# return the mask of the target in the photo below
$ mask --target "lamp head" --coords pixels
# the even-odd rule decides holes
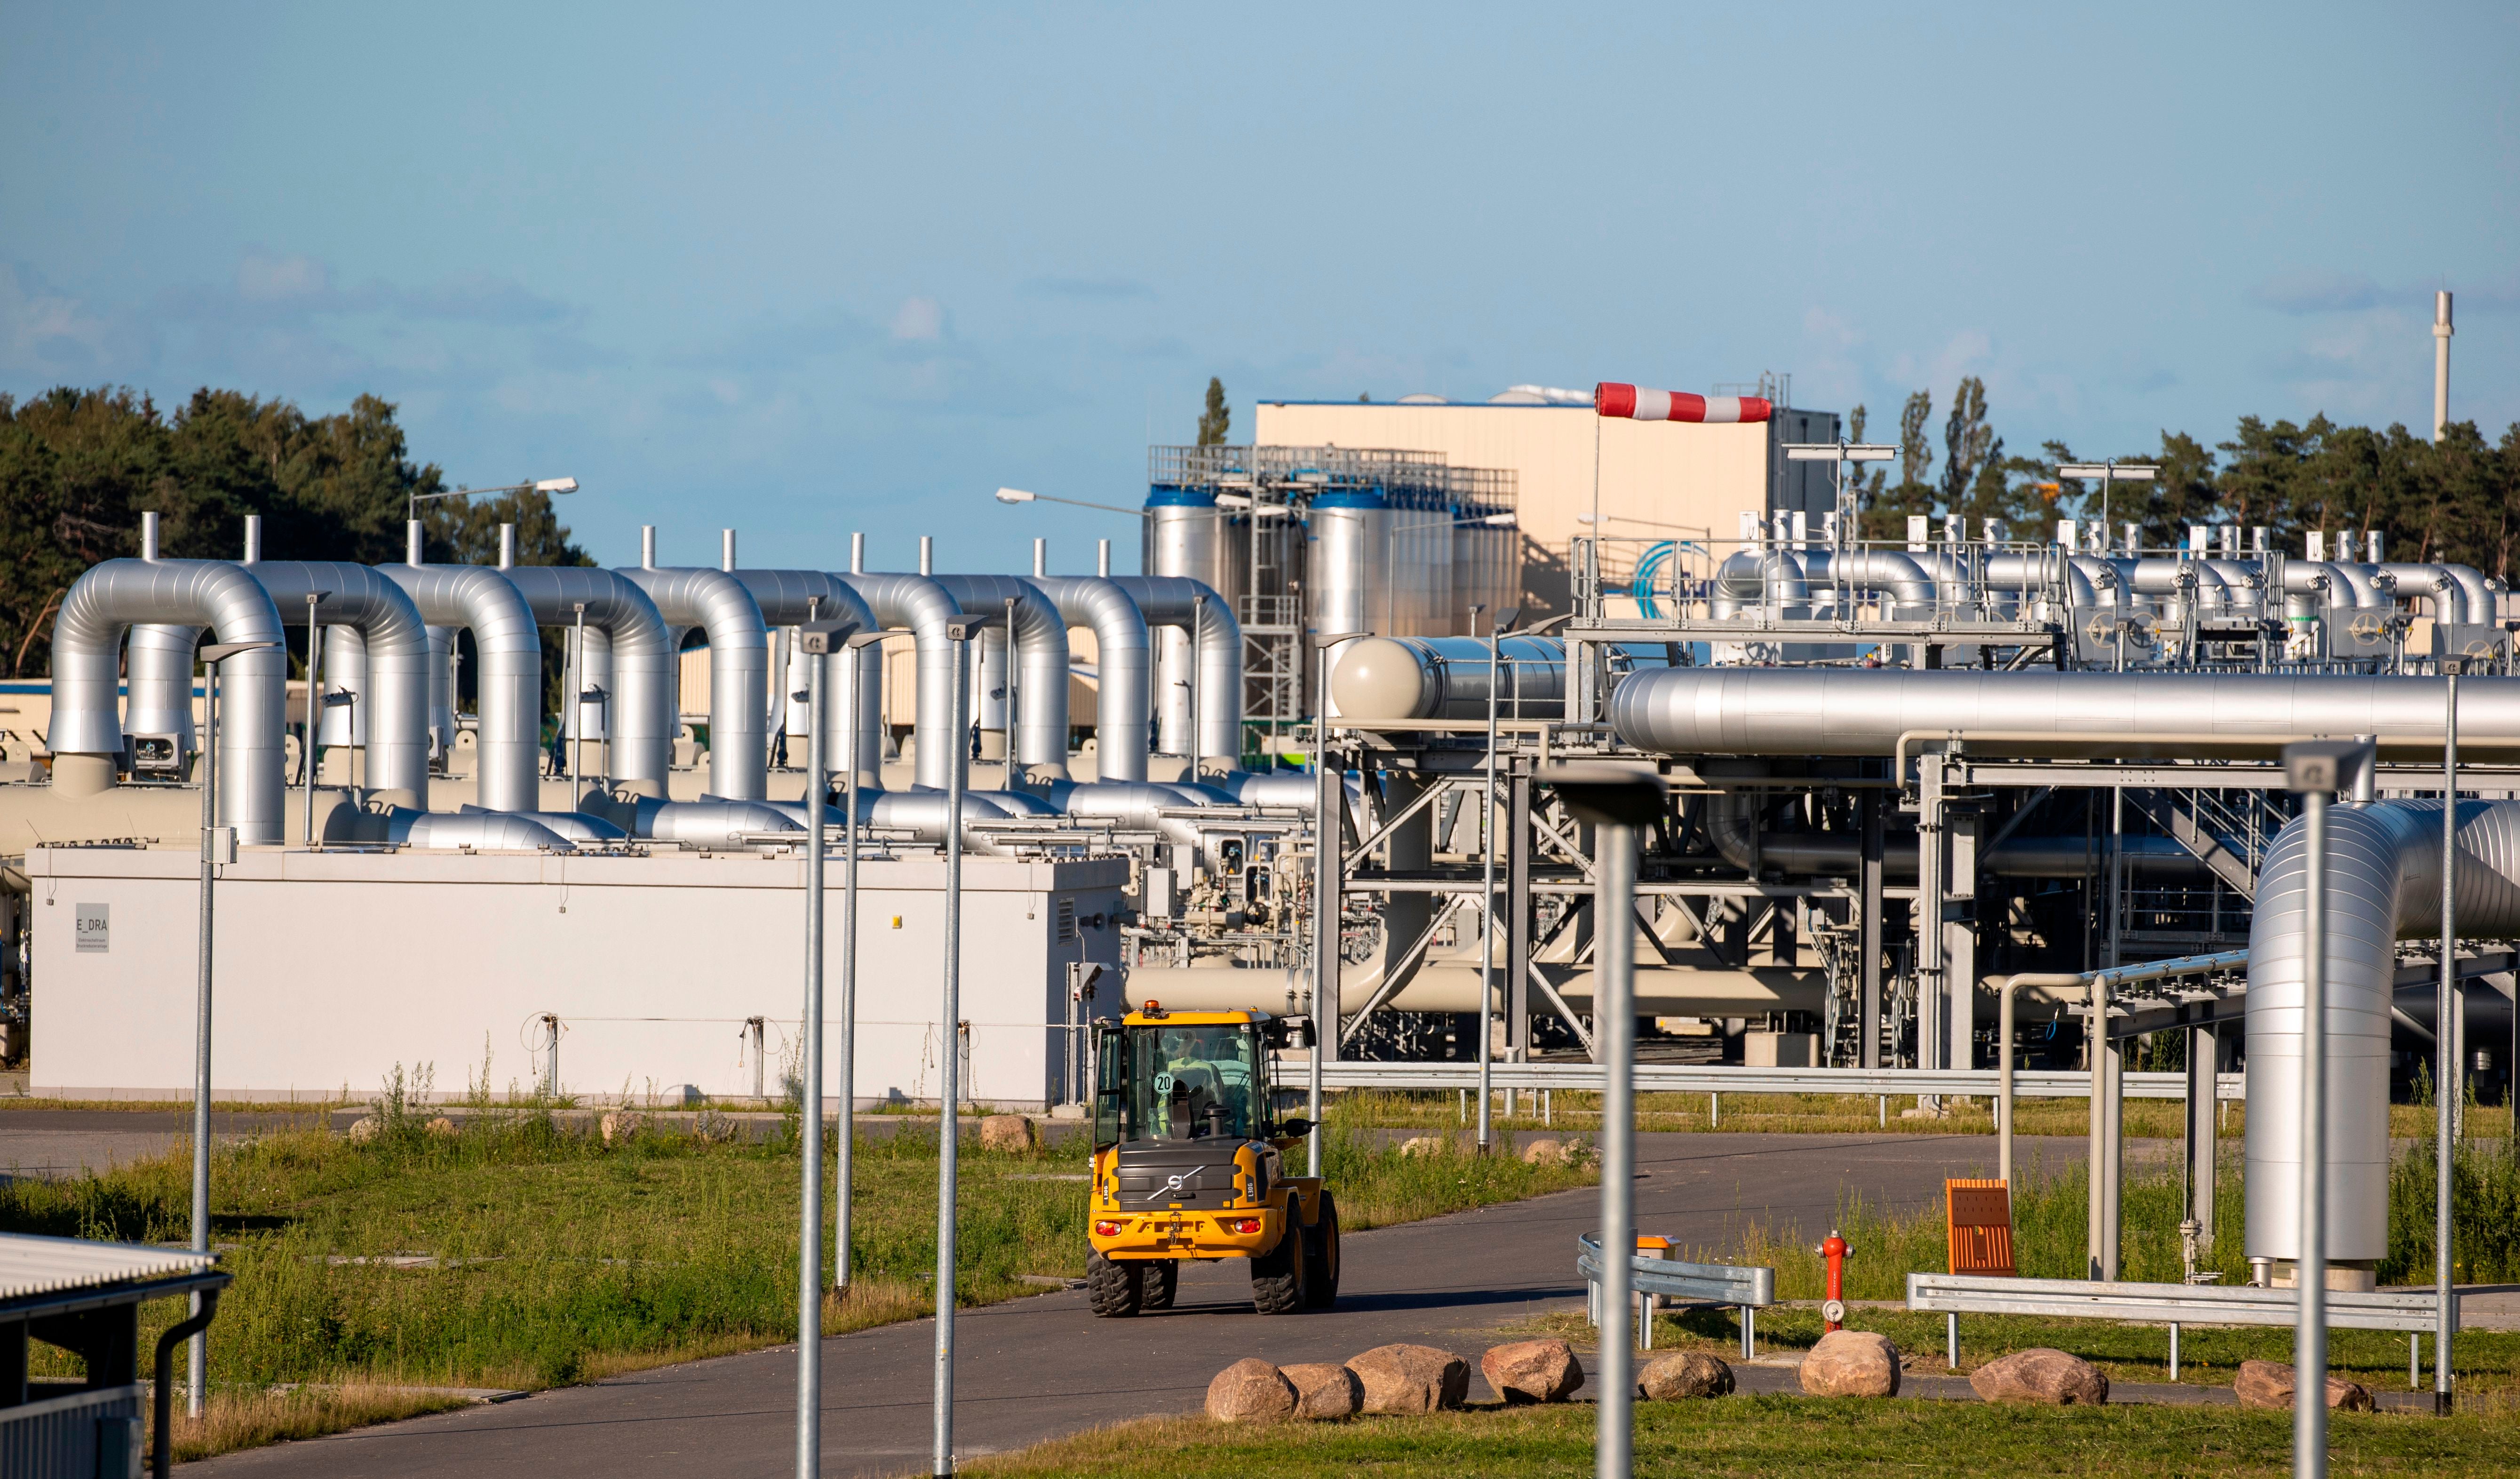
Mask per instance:
[[[549,494],[571,494],[579,489],[578,481],[571,477],[538,481],[532,485],[534,491]]]
[[[1035,501],[1039,495],[1033,492],[1015,488],[1002,486],[996,490],[995,497],[999,502],[1012,505]]]

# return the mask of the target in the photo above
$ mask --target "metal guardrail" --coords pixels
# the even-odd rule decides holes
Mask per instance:
[[[2192,1285],[1914,1273],[1908,1276],[1908,1307],[1914,1313],[2005,1315],[2223,1325],[2292,1325],[2301,1308],[2298,1290],[2248,1285]],[[2325,1299],[2330,1328],[2429,1332],[2436,1328],[2438,1299],[2432,1290],[2363,1292],[2329,1290]]]
[[[1634,1071],[1634,1085],[1640,1092],[1772,1093],[1898,1096],[1924,1094],[1996,1096],[2000,1084],[1997,1070],[1874,1070],[1639,1064]],[[1341,1061],[1322,1064],[1324,1088],[1470,1089],[1479,1084],[1478,1065],[1470,1062],[1386,1062]],[[1500,1088],[1599,1091],[1604,1087],[1603,1069],[1596,1063],[1491,1063],[1491,1085]],[[2016,1072],[2013,1088],[2017,1097],[2065,1099],[2089,1097],[2092,1078],[2085,1072]],[[2123,1074],[2126,1098],[2184,1099],[2186,1075],[2180,1072]],[[2234,1073],[2218,1076],[2218,1100],[2245,1100],[2245,1075]],[[1309,1071],[1298,1062],[1289,1066],[1299,1077]]]
[[[1688,1303],[1762,1308],[1775,1305],[1776,1269],[1769,1267],[1696,1264],[1640,1256],[1631,1258],[1631,1285],[1634,1292],[1657,1295]],[[1578,1271],[1590,1282],[1598,1283],[1603,1271],[1598,1240],[1591,1235],[1578,1235]]]
[[[1663,1299],[1697,1305],[1731,1305],[1739,1310],[1742,1357],[1747,1360],[1755,1356],[1755,1311],[1775,1304],[1775,1269],[1766,1267],[1698,1264],[1640,1255],[1631,1258],[1629,1274],[1632,1294],[1637,1297],[1637,1339],[1642,1349],[1652,1350],[1653,1316]],[[1588,1284],[1587,1318],[1598,1327],[1602,1321],[1599,1285],[1603,1270],[1598,1238],[1579,1233],[1577,1269]]]
[[[1914,1312],[1946,1315],[1948,1365],[1958,1367],[1958,1317],[1962,1313],[2158,1322],[2167,1324],[2170,1380],[2178,1380],[2182,1324],[2290,1326],[2300,1318],[2299,1290],[2248,1285],[2194,1285],[1914,1273],[1908,1276],[1908,1307]],[[2359,1292],[2330,1289],[2325,1297],[2327,1327],[2402,1331],[2409,1337],[2409,1387],[2417,1385],[2421,1335],[2437,1328],[2438,1301],[2433,1290]],[[2452,1297],[2452,1326],[2457,1328],[2458,1300]]]

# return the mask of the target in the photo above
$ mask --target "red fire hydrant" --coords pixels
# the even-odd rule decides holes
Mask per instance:
[[[1834,1227],[1828,1238],[1817,1249],[1826,1259],[1826,1298],[1822,1308],[1826,1331],[1836,1331],[1842,1328],[1846,1310],[1843,1298],[1843,1275],[1845,1259],[1853,1250]]]

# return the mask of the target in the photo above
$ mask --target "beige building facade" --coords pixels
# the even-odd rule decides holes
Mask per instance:
[[[1456,466],[1508,469],[1516,474],[1525,606],[1537,616],[1563,613],[1571,602],[1570,554],[1575,537],[1595,532],[1577,517],[1598,510],[1602,517],[1604,575],[1617,579],[1654,540],[1675,537],[1737,538],[1740,513],[1804,510],[1814,524],[1834,503],[1829,463],[1787,463],[1781,449],[1785,443],[1831,441],[1839,436],[1836,414],[1788,408],[1767,423],[1714,425],[1600,418],[1588,403],[1439,402],[1413,397],[1407,402],[1261,401],[1255,410],[1255,443],[1434,451]]]

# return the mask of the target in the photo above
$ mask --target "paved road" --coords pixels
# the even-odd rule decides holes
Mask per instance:
[[[168,1111],[0,1109],[0,1175],[55,1179],[81,1175],[162,1155],[189,1142],[193,1117],[188,1113]],[[283,1129],[317,1123],[317,1112],[222,1112],[213,1115],[213,1140],[228,1142]]]
[[[1241,1265],[1186,1266],[1177,1310],[1131,1320],[1094,1320],[1074,1290],[962,1313],[958,1319],[957,1451],[967,1456],[1011,1449],[1123,1417],[1195,1410],[1214,1371],[1247,1354],[1278,1362],[1335,1361],[1394,1340],[1445,1345],[1472,1358],[1497,1324],[1581,1305],[1584,1290],[1573,1270],[1575,1235],[1593,1225],[1598,1196],[1588,1189],[1350,1236],[1346,1243],[1342,1293],[1335,1311],[1267,1320],[1252,1313]],[[485,1479],[638,1473],[775,1476],[792,1472],[793,1347],[660,1369],[536,1397],[230,1456],[199,1466],[205,1476],[353,1476],[357,1479]],[[1640,1225],[1690,1244],[1717,1246],[1762,1217],[1822,1228],[1844,1195],[1908,1206],[1932,1201],[1944,1176],[1990,1173],[1994,1140],[1961,1136],[1669,1133],[1640,1135]],[[850,1476],[927,1472],[933,1323],[922,1320],[826,1341],[823,1395],[826,1473]],[[2022,1149],[2057,1165],[2082,1153],[2080,1139],[2042,1139]]]

